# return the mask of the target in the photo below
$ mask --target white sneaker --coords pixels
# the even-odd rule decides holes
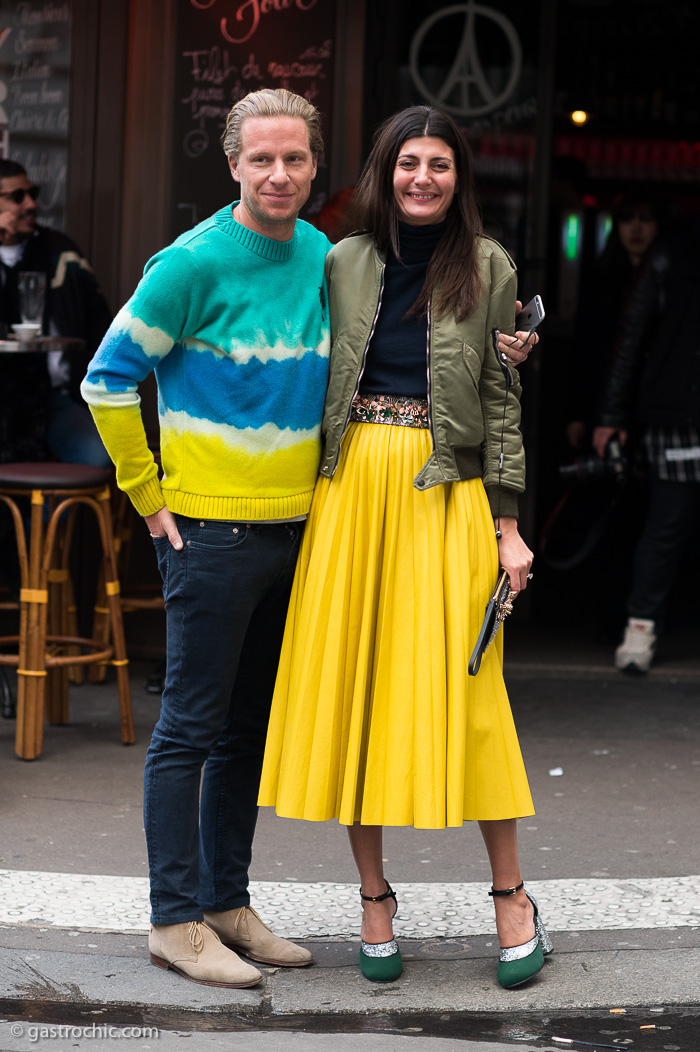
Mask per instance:
[[[644,673],[648,671],[653,658],[657,639],[655,632],[655,621],[646,619],[629,618],[626,625],[624,639],[615,652],[615,666],[622,671]]]

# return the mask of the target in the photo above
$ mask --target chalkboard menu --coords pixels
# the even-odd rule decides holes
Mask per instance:
[[[335,31],[335,0],[178,0],[176,88],[173,130],[173,237],[202,220],[237,196],[237,185],[233,182],[219,141],[231,106],[250,91],[265,87],[287,88],[309,99],[323,114],[324,141],[328,153],[333,79],[333,39]],[[307,218],[319,211],[328,196],[328,169],[322,156],[304,214]]]
[[[63,228],[65,216],[69,103],[71,3],[46,0],[0,0],[0,156],[17,161],[24,166],[31,181],[42,188],[37,202],[40,221],[45,225]]]

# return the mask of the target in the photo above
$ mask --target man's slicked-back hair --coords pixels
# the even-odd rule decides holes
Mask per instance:
[[[316,156],[324,151],[324,145],[321,133],[321,114],[307,99],[286,89],[264,88],[250,93],[236,103],[229,112],[221,142],[226,156],[238,160],[242,147],[242,125],[245,119],[252,117],[300,117],[307,125],[311,152]]]
[[[19,176],[26,176],[27,174],[25,168],[20,164],[18,162],[7,159],[0,159],[0,180],[7,178],[13,178]]]

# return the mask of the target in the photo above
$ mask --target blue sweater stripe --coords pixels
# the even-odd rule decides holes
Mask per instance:
[[[106,335],[91,362],[89,373],[89,384],[103,386],[107,392],[122,392],[132,389],[135,382],[140,382],[149,374],[160,360],[159,356],[150,355],[125,332],[113,332],[111,328]]]
[[[173,412],[184,410],[189,416],[210,421],[213,426],[230,425],[239,428],[259,428],[268,423],[294,430],[307,430],[316,428],[322,414],[328,365],[327,359],[309,351],[299,359],[263,362],[254,357],[241,365],[229,358],[204,352],[195,355],[177,345],[156,368],[158,384],[165,405]],[[190,372],[196,372],[196,385],[190,381]]]

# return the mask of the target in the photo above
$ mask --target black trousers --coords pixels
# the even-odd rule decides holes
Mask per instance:
[[[668,597],[683,561],[689,561],[690,541],[697,524],[700,511],[700,483],[664,481],[651,476],[649,480],[649,505],[641,536],[635,554],[632,589],[627,604],[627,616],[659,621],[664,619]]]

